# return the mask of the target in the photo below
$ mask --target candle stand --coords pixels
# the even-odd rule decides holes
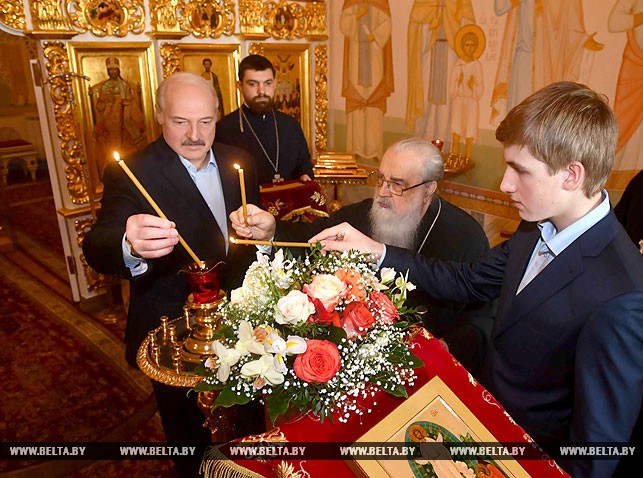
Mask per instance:
[[[137,363],[140,369],[150,378],[166,385],[193,388],[204,378],[194,373],[195,368],[209,357],[216,357],[214,350],[218,326],[221,316],[219,309],[227,295],[220,290],[217,270],[222,263],[212,265],[206,262],[205,266],[194,263],[181,271],[187,274],[192,292],[188,297],[183,308],[184,313],[182,317],[172,319],[166,316],[160,317],[161,325],[155,329],[150,331],[138,350]],[[205,421],[210,430],[213,442],[226,442],[235,438],[234,427],[236,416],[235,408],[212,407],[218,391],[200,393],[197,402],[206,417]]]

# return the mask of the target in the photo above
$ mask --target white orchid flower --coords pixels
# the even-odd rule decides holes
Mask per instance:
[[[256,388],[262,388],[265,383],[268,382],[272,385],[278,385],[284,382],[284,375],[275,368],[272,355],[267,354],[262,356],[257,360],[252,361],[245,364],[242,366],[240,373],[244,378],[255,378],[254,384]]]
[[[266,353],[263,344],[256,339],[252,325],[247,320],[242,320],[239,324],[238,334],[237,332],[238,340],[234,348],[240,353],[241,356],[252,354],[262,355]]]
[[[217,371],[217,379],[222,383],[226,382],[229,377],[231,368],[233,366],[239,361],[241,354],[236,350],[227,348],[219,342],[214,342],[214,349],[218,359],[217,361],[219,365]]]
[[[286,355],[300,354],[305,352],[307,347],[304,339],[298,336],[289,336],[287,340],[284,340],[276,331],[269,334],[266,338],[264,345],[266,352],[275,354],[274,357],[274,365],[276,370],[282,373],[286,373],[287,369],[285,362]]]
[[[383,267],[380,271],[381,282],[383,283],[387,283],[391,282],[395,279],[396,273],[395,269],[391,268]]]
[[[260,264],[268,264],[269,262],[269,260],[268,255],[266,255],[259,251],[256,252],[257,262]]]

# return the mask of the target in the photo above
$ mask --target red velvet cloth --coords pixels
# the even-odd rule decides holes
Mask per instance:
[[[417,378],[415,385],[407,390],[410,397],[432,378],[438,375],[442,380],[497,439],[501,443],[521,444],[537,449],[541,460],[520,460],[520,464],[531,476],[544,478],[549,477],[566,478],[570,477],[542,452],[525,431],[511,420],[503,408],[436,339],[423,329],[417,328],[411,333],[416,334],[412,342],[412,352],[425,362],[423,368],[416,370]],[[365,414],[360,418],[352,416],[347,423],[340,423],[336,420],[332,424],[328,419],[322,423],[310,414],[293,418],[267,434],[281,432],[289,442],[353,442],[357,440],[401,404],[405,400],[380,391],[374,398],[376,405],[369,414]],[[355,476],[345,461],[313,460],[298,462],[291,459],[296,471],[300,466],[314,477],[325,477],[342,478]],[[265,477],[277,477],[276,468],[282,460],[262,461],[234,459],[235,463]],[[245,439],[241,439],[221,447],[221,451],[228,456],[227,447]]]
[[[297,180],[290,180],[277,183],[272,183],[262,184],[260,188],[261,204],[262,208],[270,212],[278,219],[289,221],[303,220],[312,222],[318,217],[327,217],[326,198],[319,184],[313,181],[304,182]]]

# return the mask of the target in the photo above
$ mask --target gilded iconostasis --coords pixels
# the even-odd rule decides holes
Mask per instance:
[[[537,89],[553,81],[567,80],[585,83],[606,95],[619,120],[620,136],[611,187],[618,192],[643,164],[643,2],[636,0],[349,0],[321,1],[204,0],[8,0],[0,10],[0,133],[16,136],[32,146],[40,160],[46,160],[55,195],[68,260],[77,265],[69,271],[76,298],[93,296],[103,283],[84,263],[79,245],[91,221],[102,192],[101,173],[116,143],[125,155],[140,148],[160,134],[153,113],[157,82],[177,71],[193,71],[212,82],[220,99],[220,116],[239,107],[235,73],[240,59],[252,52],[266,55],[277,68],[276,107],[299,120],[314,159],[322,150],[354,153],[360,162],[376,165],[385,148],[397,139],[414,134],[442,142],[445,158],[471,162],[471,169],[451,180],[497,199],[502,170],[501,151],[494,137],[495,127],[509,109]]]

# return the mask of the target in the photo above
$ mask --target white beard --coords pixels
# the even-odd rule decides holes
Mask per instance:
[[[417,230],[421,220],[422,204],[421,202],[416,203],[405,215],[401,216],[392,210],[392,201],[387,197],[375,197],[369,215],[373,239],[379,242],[407,249],[412,249],[415,244],[417,234]],[[389,207],[384,208],[379,205],[380,201]]]

